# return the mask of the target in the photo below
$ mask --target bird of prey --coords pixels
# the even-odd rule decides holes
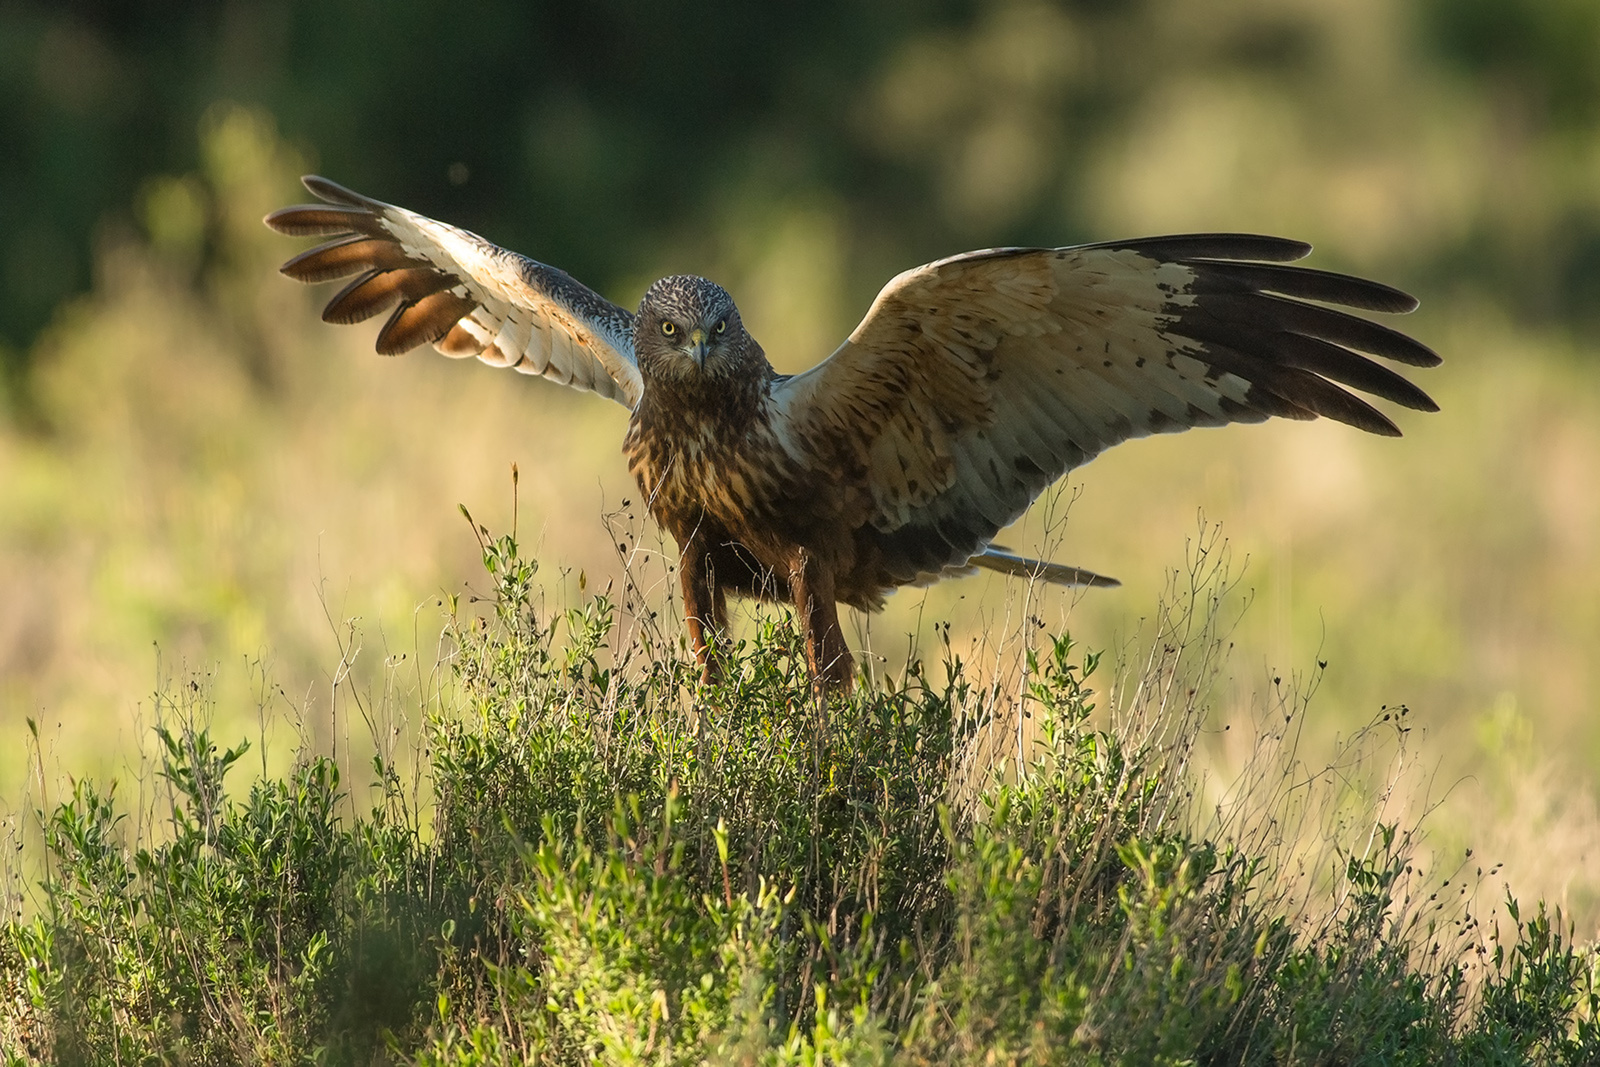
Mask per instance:
[[[458,229],[310,175],[304,185],[325,203],[283,208],[264,220],[279,233],[328,239],[284,264],[282,273],[307,283],[354,276],[326,305],[324,321],[351,324],[394,308],[375,340],[378,353],[397,354],[428,343],[449,357],[470,357],[608,396],[631,411],[623,452],[652,515],[677,541],[687,629],[707,679],[719,672],[712,646],[727,626],[727,594],[793,603],[819,689],[848,690],[854,667],[838,621],[837,603],[873,612],[893,589],[984,568],[1066,584],[1117,584],[1090,572],[1012,555],[992,540],[1063,474],[1125,438],[1227,423],[1326,416],[1376,434],[1399,435],[1395,423],[1345,386],[1416,410],[1438,410],[1421,388],[1364,353],[1420,368],[1440,362],[1434,351],[1400,332],[1340,309],[1407,313],[1415,299],[1376,281],[1282,264],[1307,256],[1311,246],[1283,238],[1235,234],[1180,235],[1057,248],[998,248],[960,254],[905,271],[885,285],[848,339],[810,371],[792,376],[775,373],[726,289],[699,276],[671,276],[651,284],[634,312],[614,304],[565,273]]]

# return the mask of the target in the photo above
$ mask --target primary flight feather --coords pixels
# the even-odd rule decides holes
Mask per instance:
[[[837,603],[876,611],[889,591],[982,567],[1066,584],[1115,585],[1095,573],[1015,556],[991,541],[1062,474],[1125,438],[1225,423],[1325,416],[1377,434],[1399,435],[1396,424],[1351,389],[1418,410],[1437,410],[1425,392],[1372,356],[1421,368],[1441,361],[1430,349],[1402,333],[1338,309],[1408,313],[1416,300],[1378,282],[1282,264],[1307,256],[1310,246],[1281,238],[1228,234],[1183,235],[1062,248],[1005,248],[966,253],[906,271],[884,287],[859,325],[831,356],[797,377],[776,374],[725,289],[701,277],[673,275],[651,285],[634,313],[608,301],[568,275],[456,228],[355,193],[323,178],[307,177],[304,185],[327,204],[288,207],[265,219],[279,233],[331,238],[285,263],[283,273],[307,283],[355,276],[326,306],[324,320],[349,324],[393,309],[376,342],[390,355],[429,343],[450,357],[471,357],[609,396],[632,411],[623,451],[653,516],[678,542],[686,624],[706,674],[715,674],[714,636],[727,628],[727,594],[783,600],[795,605],[818,684],[848,687],[854,666],[838,621]]]

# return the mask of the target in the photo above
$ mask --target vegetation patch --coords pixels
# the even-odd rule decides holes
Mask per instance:
[[[451,605],[452,693],[429,718],[419,754],[432,798],[419,802],[392,761],[375,759],[380,800],[359,811],[332,759],[305,757],[289,775],[226,792],[246,747],[221,748],[185,700],[174,701],[158,733],[163,805],[151,823],[109,786],[82,781],[42,819],[46,872],[0,930],[0,1041],[5,1063],[762,1063],[1405,1064],[1600,1063],[1594,960],[1543,907],[1490,932],[1413,869],[1413,831],[1379,819],[1362,838],[1298,853],[1284,823],[1295,783],[1256,770],[1257,787],[1217,804],[1192,766],[1204,690],[1193,674],[1216,643],[1201,586],[1167,618],[1140,682],[1106,708],[1099,659],[1060,637],[1032,655],[1015,694],[979,684],[953,654],[822,709],[812,698],[797,637],[781,615],[762,619],[717,688],[699,688],[695,666],[618,627],[616,608],[602,595],[567,613],[543,612],[514,539],[484,540],[484,559],[497,591],[483,616]],[[991,758],[1001,705],[1013,714],[1004,761]]]

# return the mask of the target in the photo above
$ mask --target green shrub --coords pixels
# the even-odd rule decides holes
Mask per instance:
[[[959,783],[1003,706],[951,657],[937,683],[915,662],[897,683],[864,683],[856,697],[819,707],[811,695],[797,636],[782,615],[763,616],[753,637],[731,649],[727,682],[703,690],[691,665],[620,629],[615,606],[603,596],[561,614],[537,608],[533,568],[510,538],[484,537],[484,559],[497,591],[484,617],[450,606],[454,690],[425,728],[432,820],[401,792],[395,768],[376,762],[381,795],[368,811],[354,813],[332,760],[307,757],[283,780],[259,780],[237,799],[224,788],[246,747],[220,750],[199,722],[198,696],[167,707],[159,737],[160,824],[132,831],[118,791],[82,782],[43,819],[45,870],[32,914],[7,920],[0,943],[7,1063],[798,1063],[1340,1064],[1600,1062],[1593,960],[1545,910],[1476,945],[1439,907],[1419,908],[1409,832],[1379,824],[1368,849],[1335,848],[1315,909],[1291,889],[1261,831],[1279,815],[1270,808],[1204,833],[1190,765],[1201,686],[1173,689],[1184,644],[1214,641],[1190,602],[1142,688],[1118,709],[1096,709],[1098,660],[1062,637],[1029,658],[1019,707],[1037,729],[1031,756],[999,765],[971,791]]]

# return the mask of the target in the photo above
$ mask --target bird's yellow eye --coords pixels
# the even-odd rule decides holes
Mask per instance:
[[[661,325],[661,330],[664,335],[670,337],[674,335],[678,331],[675,323],[668,321],[664,321]]]
[[[715,333],[719,335],[723,334],[727,327],[727,321],[725,318],[718,321],[715,327]]]

